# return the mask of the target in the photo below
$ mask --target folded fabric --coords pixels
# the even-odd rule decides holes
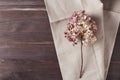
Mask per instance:
[[[64,80],[105,80],[108,70],[111,57],[114,45],[117,32],[120,19],[120,16],[119,11],[115,11],[117,10],[117,8],[111,9],[107,9],[110,7],[105,7],[106,10],[103,9],[103,5],[107,3],[107,1],[103,0],[104,4],[99,0],[44,0],[48,14],[52,32],[56,50],[59,63],[63,79]],[[93,17],[96,21],[98,26],[98,30],[96,35],[98,40],[97,40],[95,44],[87,46],[83,46],[83,74],[81,79],[80,77],[81,59],[81,47],[80,49],[81,43],[77,44],[79,45],[74,46],[70,43],[67,40],[64,36],[64,32],[69,19],[74,11],[79,11],[81,10],[85,10],[87,14],[88,14]]]
[[[104,5],[104,10],[111,11],[116,13],[120,13],[120,0],[102,0],[102,1]]]

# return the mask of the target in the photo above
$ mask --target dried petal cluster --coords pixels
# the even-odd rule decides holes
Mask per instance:
[[[93,44],[97,39],[95,35],[96,31],[97,31],[97,27],[96,23],[91,17],[86,14],[85,15],[85,11],[75,11],[70,19],[68,25],[67,23],[67,28],[65,32],[64,33],[66,38],[71,42],[73,42],[73,44],[77,44],[81,39],[82,43],[86,45],[87,44]]]

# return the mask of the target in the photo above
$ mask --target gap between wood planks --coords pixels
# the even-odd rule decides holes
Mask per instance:
[[[0,11],[46,11],[46,8],[42,7],[38,8],[40,7],[37,8],[33,8],[35,7],[31,8],[33,7],[29,8],[26,8],[22,7],[24,8],[16,7],[11,7],[7,8],[0,8]]]

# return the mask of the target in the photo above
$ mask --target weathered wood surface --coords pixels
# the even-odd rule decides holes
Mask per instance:
[[[62,80],[62,79],[57,58],[53,42],[49,23],[47,13],[45,9],[44,1],[42,0],[0,0],[0,80]]]
[[[47,14],[44,3],[44,0],[0,0],[0,80],[62,80],[60,71],[54,46],[52,38],[52,36],[49,23]],[[120,80],[120,41],[120,28],[119,30],[115,46],[109,71],[108,75],[107,80]]]

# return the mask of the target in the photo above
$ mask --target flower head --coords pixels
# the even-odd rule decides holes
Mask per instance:
[[[64,32],[65,36],[68,40],[74,44],[76,44],[81,40],[83,44],[86,44],[84,45],[89,44],[93,44],[97,39],[95,35],[96,31],[97,31],[97,27],[96,23],[91,17],[86,14],[85,15],[85,11],[75,11],[72,16],[69,20],[69,22],[68,22],[66,31]]]

